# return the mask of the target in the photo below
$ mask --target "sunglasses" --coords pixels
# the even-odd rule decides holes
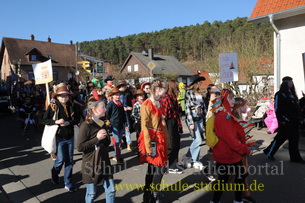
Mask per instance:
[[[67,95],[58,95],[58,97],[60,97],[65,98],[69,96]]]

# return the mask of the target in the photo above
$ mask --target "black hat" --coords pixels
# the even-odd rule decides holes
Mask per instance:
[[[111,80],[111,81],[115,79],[114,77],[113,79],[111,75],[109,75],[109,77],[108,75],[104,81],[106,84],[107,82],[107,81]]]
[[[191,86],[198,82],[206,80],[205,77],[202,77],[198,75],[195,75],[191,77],[191,79],[192,83],[188,86]]]
[[[291,77],[287,76],[282,78],[282,82],[292,81],[293,79]]]

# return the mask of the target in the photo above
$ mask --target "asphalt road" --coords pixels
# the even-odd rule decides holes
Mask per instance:
[[[59,185],[54,185],[50,179],[50,172],[53,162],[50,158],[47,152],[40,147],[41,135],[41,129],[36,132],[33,129],[29,135],[25,137],[21,137],[19,126],[14,115],[0,114],[0,133],[1,137],[0,148],[0,184],[5,192],[0,190],[0,202],[7,201],[2,197],[6,194],[10,201],[18,203],[21,202],[48,202],[52,203],[71,202],[84,202],[85,188],[81,181],[81,154],[76,151],[74,156],[75,164],[73,171],[73,180],[78,190],[74,193],[69,193],[64,188],[63,177]],[[275,156],[276,161],[268,161],[262,151],[271,141],[274,136],[267,134],[265,129],[260,130],[254,129],[252,133],[257,141],[256,148],[254,155],[249,158],[250,172],[249,182],[252,186],[253,191],[252,194],[255,200],[260,203],[277,203],[304,202],[305,174],[305,164],[290,163],[288,151],[288,143],[285,143]],[[212,199],[213,192],[207,190],[208,179],[198,169],[186,169],[183,174],[178,175],[174,174],[165,174],[163,180],[163,202],[208,202]],[[122,155],[125,160],[125,164],[121,166],[114,166],[116,171],[114,175],[115,183],[118,184],[116,195],[116,201],[125,203],[132,202],[138,203],[142,201],[142,191],[136,189],[140,184],[144,184],[144,179],[147,167],[146,164],[140,165],[135,152],[129,152],[123,148]],[[189,146],[192,141],[184,125],[184,130],[185,134],[182,134],[180,157],[187,152]],[[234,196],[234,192],[225,192],[222,198],[221,202],[233,202]],[[98,194],[96,198],[96,202],[105,202],[105,196],[102,185],[98,190]],[[206,163],[208,159],[207,152],[207,146],[202,146],[201,155],[202,162]],[[300,142],[300,148],[301,154],[305,159],[305,138],[301,135]],[[135,134],[131,134],[134,141],[135,139]],[[60,175],[63,176],[63,169]],[[110,157],[114,153],[110,152]]]

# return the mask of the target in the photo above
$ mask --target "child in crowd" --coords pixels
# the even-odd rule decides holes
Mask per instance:
[[[118,164],[122,164],[123,163],[123,159],[121,157],[121,151],[120,147],[121,145],[122,135],[124,134],[125,130],[126,117],[122,102],[120,101],[120,97],[121,91],[117,88],[113,88],[111,92],[108,95],[112,97],[112,101],[108,102],[107,107],[106,116],[109,121],[112,128],[113,141],[114,147],[114,155],[113,160],[117,162]]]
[[[228,188],[231,186],[225,186],[228,182],[229,176],[233,174],[235,175],[235,184],[243,185],[245,180],[245,170],[243,166],[242,160],[242,156],[248,156],[252,154],[252,151],[243,143],[240,140],[244,134],[241,135],[239,131],[236,126],[241,125],[235,120],[238,119],[233,116],[233,109],[235,101],[233,92],[225,89],[221,91],[220,97],[215,104],[219,104],[218,108],[214,107],[215,118],[214,125],[215,132],[219,140],[213,148],[213,157],[216,162],[216,168],[219,176],[216,184],[212,202],[217,203],[219,202],[223,192],[222,188]],[[238,203],[242,202],[242,190],[235,190],[235,199],[234,203]]]
[[[138,140],[141,129],[141,119],[140,108],[142,104],[144,101],[145,94],[143,90],[142,89],[138,89],[135,94],[134,97],[136,97],[136,101],[134,105],[133,106],[131,117],[134,121],[134,128],[136,132],[136,134],[137,140]]]
[[[115,189],[109,156],[108,149],[110,142],[110,138],[106,129],[106,125],[100,118],[105,116],[106,111],[104,102],[96,95],[89,99],[87,106],[87,114],[86,121],[83,122],[80,127],[77,148],[79,152],[82,152],[82,181],[86,184],[86,188],[85,203],[93,203],[96,193],[98,184],[103,183],[106,195],[106,203],[115,203]]]
[[[234,112],[234,116],[238,119],[240,120],[240,122],[236,122],[236,127],[239,131],[239,139],[242,144],[246,144],[246,140],[247,140],[246,136],[249,134],[245,132],[242,125],[244,125],[244,126],[249,123],[245,122],[242,121],[246,121],[243,116],[243,114],[247,113],[247,109],[248,107],[246,103],[248,102],[242,98],[235,98]],[[242,162],[245,168],[246,172],[246,176],[244,182],[245,187],[246,191],[243,191],[242,201],[247,202],[251,203],[256,201],[251,197],[251,194],[248,182],[248,158],[247,156],[243,156],[242,158]],[[254,125],[251,126],[254,127]],[[249,127],[248,130],[249,132]]]

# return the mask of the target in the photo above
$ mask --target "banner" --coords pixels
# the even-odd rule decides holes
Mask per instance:
[[[41,63],[32,65],[34,74],[35,82],[35,84],[44,84],[53,81],[53,78],[52,63],[50,58],[48,61]]]
[[[237,57],[237,53],[233,52],[235,53],[227,53],[219,54],[219,65],[220,79],[220,83],[235,81],[238,81],[238,66]]]

